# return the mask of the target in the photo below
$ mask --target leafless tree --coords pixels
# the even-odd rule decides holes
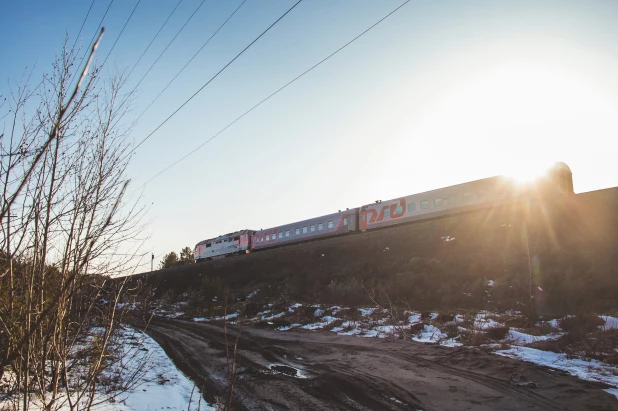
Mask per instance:
[[[13,381],[13,408],[27,409],[33,400],[50,411],[67,405],[70,409],[88,408],[100,398],[104,372],[113,362],[119,343],[115,334],[123,313],[118,303],[125,284],[109,281],[115,275],[128,269],[139,257],[136,251],[144,228],[143,210],[125,200],[128,181],[125,176],[131,155],[129,139],[130,126],[123,120],[132,102],[132,95],[124,93],[125,77],[117,73],[105,79],[93,59],[102,35],[102,30],[83,68],[77,68],[76,50],[65,47],[54,63],[52,72],[36,85],[28,72],[18,84],[9,83],[9,91],[0,111],[0,261],[0,376],[10,375]]]

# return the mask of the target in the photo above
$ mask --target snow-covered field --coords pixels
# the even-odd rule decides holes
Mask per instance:
[[[180,371],[176,367],[160,346],[146,334],[132,330],[127,330],[128,334],[136,337],[141,345],[140,351],[144,353],[143,357],[134,359],[134,361],[145,361],[145,372],[132,390],[122,395],[114,404],[103,404],[100,410],[131,411],[170,410],[216,410],[211,406],[204,403],[198,390],[191,381]]]
[[[123,351],[120,355],[120,362],[109,371],[109,373],[119,373],[125,376],[132,374],[136,375],[135,380],[128,391],[117,394],[110,400],[109,396],[101,394],[94,402],[93,410],[134,411],[169,410],[216,410],[201,399],[201,395],[191,380],[178,370],[171,360],[160,346],[146,334],[128,328],[123,331],[123,338],[126,342]],[[9,398],[0,402],[0,410],[8,410],[19,409]],[[29,409],[37,411],[43,409],[40,403],[36,398],[32,398]],[[66,401],[58,408],[63,411],[71,409]],[[12,377],[5,372],[4,383]]]

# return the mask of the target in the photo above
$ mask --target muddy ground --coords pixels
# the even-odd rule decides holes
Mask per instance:
[[[338,336],[328,332],[276,331],[244,327],[240,336],[237,355],[238,369],[234,393],[234,409],[263,410],[474,410],[618,410],[618,402],[615,397],[603,391],[604,385],[583,381],[561,372],[467,348],[450,348],[400,340]],[[201,389],[206,400],[212,403],[226,392],[226,364],[224,332],[222,326],[167,319],[156,319],[149,325],[148,332],[166,351],[183,371],[192,378]],[[235,331],[227,330],[231,346],[236,335]],[[273,365],[285,365],[275,371]]]

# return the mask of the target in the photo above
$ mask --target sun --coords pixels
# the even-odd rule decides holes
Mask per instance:
[[[543,178],[546,177],[551,167],[552,162],[540,161],[531,161],[516,165],[516,167],[512,166],[506,170],[505,175],[520,185],[526,185]]]

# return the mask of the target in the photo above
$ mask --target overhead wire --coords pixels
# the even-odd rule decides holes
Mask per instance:
[[[87,20],[91,11],[96,0],[92,0],[91,4],[85,17],[83,21],[79,31],[76,37],[75,36],[75,40],[71,49],[73,49],[77,43],[77,42]]]
[[[138,148],[145,142],[185,106],[194,98],[215,79],[228,67],[263,36],[297,6],[304,0],[299,0],[257,37],[230,61],[212,77],[192,95],[149,134],[137,144],[133,150],[134,151]]]
[[[106,17],[111,7],[115,0],[111,0],[95,32],[89,44],[81,58],[79,63],[75,66],[80,66],[82,63],[86,55],[89,51],[94,43],[95,40],[99,34],[102,26],[102,24]],[[74,81],[75,74],[77,74],[77,70],[73,75],[68,83],[68,84],[72,84],[73,79]],[[68,88],[71,90],[72,86]]]
[[[131,93],[133,93],[146,77],[157,63],[163,55],[168,49],[178,36],[199,10],[202,7],[206,0],[202,0],[202,1],[189,18],[180,29],[164,49],[159,55],[139,81],[134,87]]]
[[[104,66],[107,60],[111,54],[115,46],[119,40],[131,19],[137,8],[141,2],[141,0],[138,0],[136,4],[124,25],[121,31],[117,37],[101,66],[102,67]]]
[[[167,84],[142,112],[137,118],[135,122],[139,121],[141,118],[159,98],[168,88],[176,79],[188,66],[207,45],[238,11],[245,4],[247,0],[243,0],[240,4],[234,11],[219,27],[207,40],[200,48],[182,68]]]
[[[220,135],[237,122],[271,98],[304,76],[311,71],[316,68],[341,51],[378,25],[411,1],[407,0],[368,28],[349,41],[332,53],[302,73],[253,106],[231,122],[222,129],[207,140],[185,155],[149,179],[138,188],[143,187],[156,178],[184,160],[199,150]]]
[[[127,78],[131,76],[132,73],[135,69],[141,60],[152,45],[167,23],[173,15],[183,0],[179,0],[178,2],[167,18],[164,22],[141,55],[133,66],[132,68],[127,75]]]

